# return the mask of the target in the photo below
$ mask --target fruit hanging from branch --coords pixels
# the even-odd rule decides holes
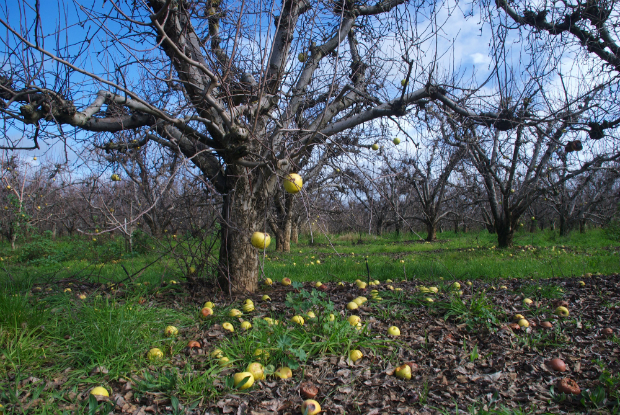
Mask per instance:
[[[295,194],[299,192],[302,188],[303,184],[303,180],[299,174],[295,173],[291,173],[285,177],[283,184],[284,188],[288,193]]]
[[[401,141],[400,138],[396,137],[393,139],[393,143],[396,145],[400,144]]]
[[[269,234],[268,233],[258,232],[254,232],[251,239],[251,243],[255,248],[262,249],[267,249],[270,244],[271,239]]]
[[[118,182],[116,181],[121,181],[121,179],[119,175],[115,173],[116,174],[112,174],[111,179],[113,181]]]

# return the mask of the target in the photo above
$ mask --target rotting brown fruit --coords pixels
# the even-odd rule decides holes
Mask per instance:
[[[547,321],[544,321],[540,323],[541,327],[551,329],[549,328],[553,328],[553,324],[551,322]]]
[[[609,328],[605,328],[600,332],[606,337],[611,337],[614,333],[613,334],[613,329]]]
[[[553,370],[562,372],[566,371],[566,365],[564,361],[558,358],[554,358],[546,363],[547,366]]]
[[[577,383],[573,379],[567,378],[563,378],[559,380],[558,381],[558,390],[563,393],[577,395],[579,395],[581,392],[580,388]]]
[[[300,395],[305,399],[312,399],[317,395],[319,391],[318,389],[313,383],[309,382],[305,382],[300,385]]]
[[[201,347],[200,343],[194,340],[190,341],[189,341],[187,346],[189,349],[196,348],[201,348]]]

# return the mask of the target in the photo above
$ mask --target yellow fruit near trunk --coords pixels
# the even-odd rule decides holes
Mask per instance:
[[[270,245],[270,241],[271,239],[268,233],[258,232],[254,232],[251,239],[251,244],[256,248],[261,249],[265,249]]]
[[[284,178],[283,184],[284,188],[288,193],[295,194],[301,190],[303,186],[303,179],[299,174],[295,173],[291,173]]]

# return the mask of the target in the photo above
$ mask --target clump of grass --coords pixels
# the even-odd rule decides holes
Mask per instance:
[[[163,349],[173,347],[173,339],[165,338],[163,332],[165,326],[173,323],[190,324],[189,318],[182,314],[166,308],[162,309],[144,307],[134,302],[121,303],[107,299],[98,299],[91,305],[85,305],[71,310],[69,317],[63,320],[59,329],[60,341],[64,338],[64,344],[69,351],[68,356],[75,367],[89,370],[97,366],[103,366],[108,370],[111,378],[123,376],[133,367],[142,362],[145,354],[152,346]]]

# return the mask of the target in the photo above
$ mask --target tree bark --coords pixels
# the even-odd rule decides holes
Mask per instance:
[[[508,224],[502,224],[499,226],[495,226],[498,237],[498,248],[509,248],[513,246],[514,229]]]
[[[291,238],[291,242],[296,243],[298,243],[298,235],[299,237],[298,228],[298,224],[295,220],[293,224],[292,222]]]
[[[218,280],[221,287],[228,294],[236,293],[253,292],[257,289],[259,273],[258,250],[251,245],[250,240],[253,232],[264,230],[263,220],[259,217],[259,212],[264,212],[265,206],[265,199],[252,194],[248,181],[241,178],[234,190],[225,195],[222,210],[222,217],[220,221],[221,229],[221,238],[218,273]]]
[[[586,230],[586,221],[584,220],[580,220],[579,223],[579,230],[580,234],[584,234]]]
[[[559,235],[562,236],[567,236],[569,232],[569,230],[567,222],[564,216],[562,215],[560,215],[559,220]]]
[[[427,233],[426,241],[433,242],[431,241],[436,241],[437,237],[436,236],[436,223],[431,221],[426,223]]]

